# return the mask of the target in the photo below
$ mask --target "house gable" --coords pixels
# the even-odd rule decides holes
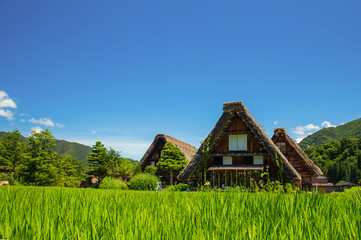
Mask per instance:
[[[162,134],[157,134],[153,142],[148,149],[142,158],[139,163],[143,171],[148,166],[155,166],[158,162],[161,157],[161,152],[164,146],[167,142],[170,142],[175,146],[180,149],[180,151],[184,153],[186,157],[187,160],[189,160],[193,157],[196,152],[196,148],[190,145],[172,137]]]
[[[223,109],[224,111],[221,117],[211,132],[203,142],[196,154],[182,172],[178,176],[178,180],[183,181],[187,181],[196,170],[203,158],[203,155],[206,151],[208,156],[223,156],[242,157],[244,161],[246,157],[263,154],[270,158],[269,164],[274,164],[275,159],[279,160],[282,162],[284,173],[290,181],[299,182],[301,181],[301,177],[288,161],[286,158],[264,132],[260,125],[255,121],[241,102],[233,102],[229,103],[225,103]],[[228,143],[230,134],[247,134],[247,151],[238,151],[230,153]],[[207,168],[212,163],[207,163]]]
[[[273,138],[272,136],[272,141],[277,145],[280,150],[287,158],[293,167],[298,171],[302,178],[303,182],[307,184],[311,184],[313,178],[324,175],[320,168],[308,157],[293,139],[289,136],[284,128],[275,128]]]

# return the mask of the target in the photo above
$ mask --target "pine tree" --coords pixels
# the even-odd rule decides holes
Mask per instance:
[[[157,164],[157,168],[162,171],[163,170],[169,172],[170,176],[170,185],[173,185],[173,176],[174,172],[178,172],[183,169],[187,162],[184,153],[182,152],[170,142],[167,142],[164,146],[163,151],[162,149],[163,154],[162,158],[160,158],[158,163]]]
[[[95,175],[102,176],[106,174],[105,164],[109,158],[107,153],[107,149],[103,146],[105,145],[98,141],[92,147],[91,152],[90,152],[88,157],[87,158],[87,164],[93,172]]]

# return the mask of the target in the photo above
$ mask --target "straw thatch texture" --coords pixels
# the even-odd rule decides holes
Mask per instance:
[[[240,117],[251,131],[262,144],[266,150],[271,156],[273,160],[278,159],[282,162],[284,172],[288,179],[292,181],[301,181],[301,177],[299,174],[288,161],[287,159],[278,148],[265,133],[260,125],[255,121],[246,108],[241,102],[232,102],[228,103],[225,103],[223,109],[224,111],[221,117],[211,132],[203,142],[196,154],[182,172],[177,177],[179,181],[186,181],[189,179],[200,163],[203,155],[203,149],[205,148],[208,141],[210,142],[210,153],[221,138],[223,133],[228,127],[231,121],[231,118],[236,115]]]
[[[276,143],[279,137],[283,137],[288,144],[292,147],[294,151],[298,156],[304,163],[308,170],[312,172],[311,176],[322,176],[324,175],[321,169],[308,157],[294,140],[288,135],[286,130],[283,128],[275,128],[274,130],[274,134],[272,138],[272,141]]]
[[[169,136],[162,134],[157,134],[153,142],[148,149],[142,158],[139,163],[142,168],[145,167],[147,160],[151,160],[152,154],[153,156],[154,151],[158,149],[159,145],[164,146],[166,142],[170,142],[175,146],[180,149],[180,151],[184,153],[187,160],[190,160],[194,156],[196,152],[196,148],[193,146],[189,144],[183,142],[170,136]]]

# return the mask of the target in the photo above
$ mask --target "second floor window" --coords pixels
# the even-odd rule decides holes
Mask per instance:
[[[229,135],[229,151],[247,151],[247,134],[236,134],[234,135]]]

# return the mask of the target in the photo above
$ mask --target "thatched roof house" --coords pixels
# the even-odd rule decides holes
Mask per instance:
[[[284,128],[274,128],[274,134],[272,140],[286,157],[291,164],[297,171],[301,175],[302,179],[303,187],[310,188],[313,183],[322,182],[324,185],[324,179],[320,182],[320,177],[324,175],[320,168],[308,157],[294,140],[289,136]]]
[[[187,160],[190,160],[194,156],[196,152],[196,148],[187,143],[181,141],[170,136],[169,136],[162,134],[157,134],[153,142],[143,156],[139,163],[143,171],[147,166],[155,166],[161,157],[162,150],[165,144],[165,143],[170,142],[175,146],[180,149],[180,151],[184,153]]]
[[[223,105],[223,113],[216,125],[203,142],[195,155],[189,163],[177,177],[179,181],[188,182],[197,182],[203,184],[207,181],[211,182],[215,185],[227,185],[236,182],[240,179],[247,179],[244,184],[249,185],[250,181],[255,180],[255,167],[259,171],[269,171],[271,178],[275,179],[280,173],[289,181],[294,183],[299,186],[301,183],[301,176],[275,144],[267,135],[259,124],[255,121],[246,108],[241,102],[230,102]]]

